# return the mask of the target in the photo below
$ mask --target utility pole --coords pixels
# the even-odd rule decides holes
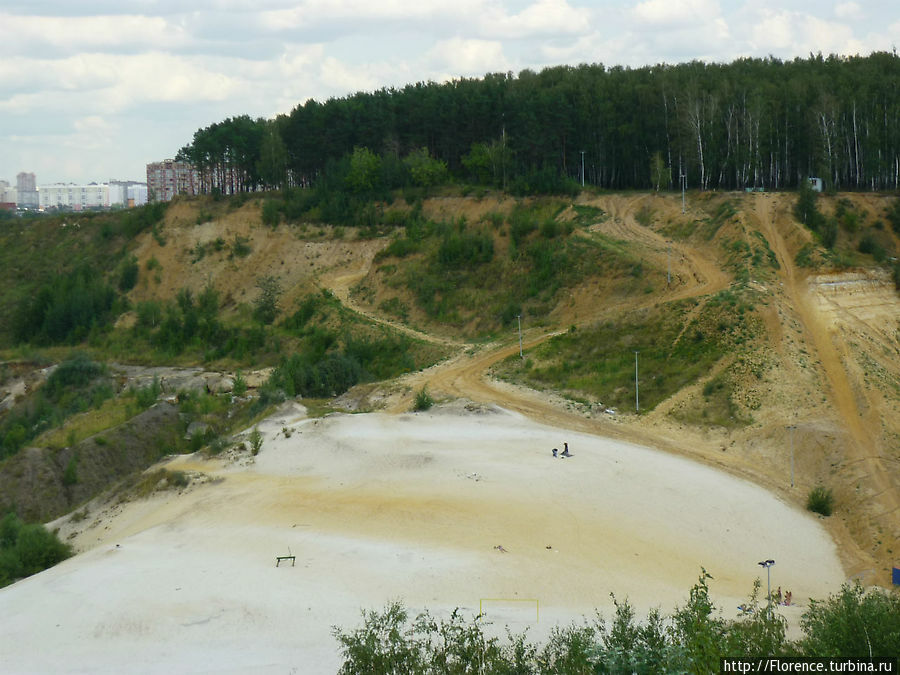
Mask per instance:
[[[639,352],[635,350],[635,382],[636,412],[639,412],[639,401],[638,366],[638,356]]]
[[[789,425],[786,427],[789,431],[790,435],[790,482],[792,489],[795,485],[794,476],[794,448],[793,433],[796,428],[796,425]]]
[[[585,185],[585,178],[584,159],[585,151],[583,150],[579,152],[581,152],[581,167],[582,187],[586,186]]]
[[[519,340],[520,354],[520,358],[524,359],[523,352],[522,332],[521,329],[521,315],[517,315],[518,326]]]
[[[671,240],[667,240],[667,288],[671,282],[671,261],[670,263],[671,255]]]
[[[767,570],[767,609],[771,610],[771,591],[770,574],[770,570],[771,566],[774,566],[775,562],[772,558],[764,561],[760,561],[758,564],[763,567]]]

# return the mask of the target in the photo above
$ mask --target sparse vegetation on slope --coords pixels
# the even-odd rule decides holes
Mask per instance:
[[[845,585],[840,592],[823,601],[813,601],[802,617],[803,637],[795,643],[786,638],[786,622],[780,614],[766,607],[767,600],[759,597],[760,583],[755,586],[740,618],[730,620],[722,618],[710,597],[705,572],[690,591],[688,603],[664,617],[657,608],[642,622],[628,601],[616,601],[616,614],[608,624],[599,614],[594,621],[555,629],[544,646],[529,642],[525,634],[508,633],[506,641],[486,635],[481,616],[467,621],[457,609],[447,620],[439,620],[425,612],[412,619],[404,605],[395,602],[381,611],[363,612],[363,626],[349,632],[335,626],[333,633],[340,645],[344,659],[340,674],[403,672],[413,674],[455,673],[474,663],[486,672],[518,674],[629,673],[684,672],[717,673],[724,657],[749,659],[761,657],[894,657],[900,629],[900,596],[876,589],[867,593],[858,585]]]

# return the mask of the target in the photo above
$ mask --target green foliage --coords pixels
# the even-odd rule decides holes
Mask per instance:
[[[417,412],[426,411],[430,409],[434,404],[434,400],[428,392],[426,387],[423,387],[416,395],[413,407],[413,410]]]
[[[74,343],[85,339],[91,329],[104,327],[113,319],[116,294],[95,271],[87,267],[82,267],[71,273],[59,276],[38,289],[34,295],[27,298],[21,303],[14,319],[15,336],[18,341],[42,344]]]
[[[493,258],[494,252],[493,239],[490,234],[465,231],[461,232],[453,231],[445,235],[437,252],[437,261],[443,266],[449,268],[457,268],[481,265],[490,262]]]
[[[366,147],[355,147],[349,161],[349,169],[345,178],[346,187],[353,193],[366,193],[380,187],[380,179],[382,159]]]
[[[251,451],[254,456],[258,455],[263,443],[263,437],[258,427],[254,427],[250,433],[248,438],[250,445]]]
[[[871,233],[866,233],[860,240],[858,247],[859,252],[870,255],[873,257],[876,262],[883,262],[888,256],[887,251]]]
[[[59,425],[71,415],[93,408],[97,408],[107,399],[114,395],[103,366],[93,362],[82,354],[77,354],[59,365],[40,389],[7,415],[0,424],[0,457],[14,454],[30,440],[36,437],[45,430]]]
[[[25,525],[14,513],[8,513],[0,523],[0,588],[20,579],[35,574],[56,564],[72,555],[71,547],[59,541],[55,534],[49,532],[41,524]]]
[[[62,478],[62,482],[64,486],[70,486],[74,485],[78,482],[77,471],[78,456],[77,453],[73,453],[64,470]]]
[[[892,228],[897,235],[900,235],[900,197],[895,197],[888,208],[885,215]]]
[[[357,360],[342,354],[329,354],[318,360],[296,354],[287,358],[274,370],[270,379],[273,385],[281,389],[290,397],[298,396],[320,398],[332,397],[342,393],[360,381],[363,372]]]
[[[158,377],[154,377],[152,383],[146,386],[135,389],[132,392],[139,408],[143,410],[148,408],[155,404],[162,390]]]
[[[235,234],[230,246],[231,250],[231,257],[244,258],[248,256],[252,251],[252,250],[249,244],[249,238]]]
[[[254,302],[254,317],[263,324],[271,324],[277,317],[280,311],[278,302],[282,292],[280,284],[276,278],[272,276],[265,276],[257,281],[257,287],[259,290],[259,294]]]
[[[831,490],[822,486],[818,486],[809,491],[807,502],[807,510],[818,513],[826,517],[832,515],[834,504],[834,498]]]
[[[248,386],[245,378],[240,370],[235,373],[233,385],[232,392],[235,396],[242,396],[246,393]]]
[[[381,612],[363,611],[363,626],[347,633],[336,626],[332,632],[338,642],[344,659],[340,674],[378,673],[445,674],[477,672],[517,675],[571,675],[593,673],[718,673],[721,657],[785,656],[793,654],[795,648],[785,640],[785,621],[775,613],[759,609],[757,602],[758,580],[743,617],[729,621],[720,617],[710,598],[707,580],[712,578],[704,571],[697,584],[691,590],[689,602],[667,619],[654,609],[643,623],[637,621],[631,604],[614,600],[616,609],[612,622],[608,626],[599,615],[595,623],[554,628],[547,643],[540,647],[527,641],[524,634],[516,635],[507,630],[507,641],[485,636],[481,615],[467,622],[456,609],[447,620],[437,620],[426,611],[412,619],[404,606],[394,601]]]
[[[139,268],[136,256],[130,255],[120,265],[118,269],[119,278],[118,285],[119,290],[124,293],[130,291],[136,285],[139,273]]]
[[[650,159],[650,176],[652,185],[657,192],[662,188],[666,188],[671,184],[672,178],[671,167],[667,167],[660,152],[655,152]]]
[[[263,203],[261,214],[263,224],[274,228],[279,224],[281,216],[281,207],[279,202],[274,199],[265,199]]]
[[[427,148],[423,147],[418,149],[411,151],[403,161],[408,169],[414,184],[426,188],[441,184],[447,179],[447,166],[445,162],[432,158],[429,153]]]
[[[802,653],[808,656],[853,657],[897,657],[897,647],[900,643],[900,594],[875,587],[866,590],[858,583],[844,584],[840,591],[823,601],[812,599],[808,610],[802,615],[801,626],[805,635],[800,642]]]
[[[644,311],[622,316],[555,337],[530,352],[532,367],[526,368],[519,358],[510,358],[501,365],[501,376],[526,382],[530,386],[577,392],[610,407],[634,409],[635,351],[639,351],[640,410],[651,410],[660,402],[708,373],[714,364],[738,345],[754,337],[761,321],[736,294],[724,293],[707,301],[685,329],[683,315],[689,305],[678,303],[653,311]],[[709,390],[710,402],[727,418],[730,414],[730,387],[724,385]],[[736,418],[729,426],[741,422]]]

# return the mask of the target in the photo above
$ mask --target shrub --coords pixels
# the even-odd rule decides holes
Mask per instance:
[[[810,656],[850,657],[863,655],[877,657],[895,657],[900,639],[900,595],[875,587],[866,590],[857,582],[852,585],[844,583],[840,592],[823,601],[811,599],[809,609],[802,615],[801,624],[805,636],[800,643],[803,654]]]
[[[258,427],[254,427],[249,436],[249,440],[251,451],[254,456],[258,455],[263,443],[263,437],[261,433],[258,429]]]
[[[138,263],[136,257],[132,255],[120,266],[119,273],[118,287],[121,292],[127,292],[134,288],[137,282],[139,271]]]
[[[77,453],[74,453],[67,464],[62,477],[62,482],[64,486],[72,486],[78,482],[77,473]]]
[[[0,523],[0,587],[7,585],[18,579],[32,575],[56,564],[72,555],[71,548],[62,542],[52,533],[39,524],[25,525],[14,513],[8,513]]]
[[[813,512],[818,513],[826,517],[832,514],[834,503],[833,495],[831,490],[822,486],[818,486],[810,490],[807,501],[807,509]]]
[[[416,395],[413,410],[417,412],[429,410],[434,404],[434,400],[428,392],[426,387],[423,387]]]
[[[242,396],[246,393],[247,389],[247,383],[245,378],[240,370],[238,370],[235,375],[233,385],[232,393],[236,396]]]
[[[279,224],[281,213],[281,204],[279,201],[272,199],[267,199],[263,202],[262,211],[262,222],[266,225],[274,228]]]
[[[281,286],[276,278],[272,276],[267,276],[257,280],[257,287],[260,292],[254,303],[254,315],[257,320],[266,325],[271,324],[275,319],[280,311],[278,302],[282,292]]]

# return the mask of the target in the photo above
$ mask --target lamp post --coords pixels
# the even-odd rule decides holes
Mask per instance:
[[[789,425],[786,427],[789,431],[790,435],[790,484],[793,489],[795,484],[794,477],[794,450],[793,433],[796,428],[796,425]]]
[[[522,332],[521,329],[521,315],[517,315],[518,329],[519,336],[520,358],[524,359],[523,352]]]
[[[769,559],[764,561],[760,561],[758,564],[763,567],[767,570],[767,608],[771,608],[771,594],[770,573],[770,569],[775,563],[774,559]]]
[[[636,412],[639,412],[639,395],[638,372],[638,356],[639,352],[635,350],[635,386],[636,408]]]

